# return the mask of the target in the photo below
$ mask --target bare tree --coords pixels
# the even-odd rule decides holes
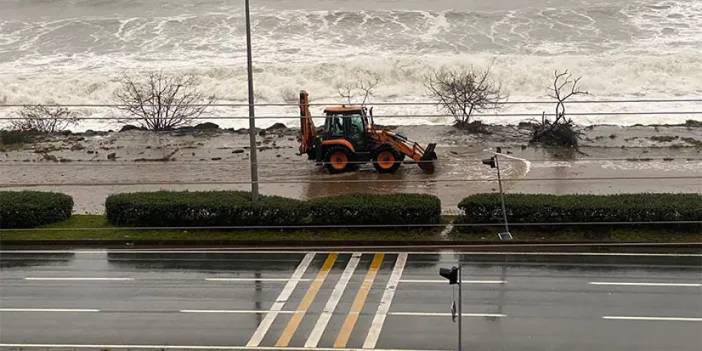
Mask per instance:
[[[589,94],[587,91],[581,90],[579,85],[582,77],[574,78],[572,73],[569,73],[567,69],[560,73],[556,70],[554,73],[554,81],[549,96],[557,100],[555,111],[556,120],[553,121],[556,123],[561,119],[565,119],[566,112],[565,105],[566,100],[575,95],[585,95]]]
[[[362,70],[357,72],[350,82],[337,83],[337,87],[340,97],[345,98],[350,105],[355,102],[357,98],[362,99],[360,103],[362,106],[366,104],[370,98],[374,95],[375,90],[381,82],[381,79],[379,74],[366,70]]]
[[[122,104],[120,108],[139,120],[145,128],[156,131],[173,129],[177,127],[189,125],[193,119],[202,115],[214,100],[214,96],[207,97],[197,89],[198,80],[193,74],[167,75],[161,72],[151,72],[140,82],[126,75],[121,79],[121,87],[115,93],[115,97]]]
[[[425,86],[431,97],[435,98],[442,107],[454,117],[457,127],[466,127],[470,124],[470,120],[473,113],[479,113],[484,111],[498,109],[500,101],[507,99],[507,95],[502,91],[501,84],[491,79],[490,67],[484,70],[477,70],[472,68],[452,70],[446,69],[437,70],[425,77]]]
[[[42,105],[25,105],[20,111],[16,112],[16,119],[11,120],[10,125],[12,129],[20,131],[33,131],[43,133],[52,133],[64,131],[69,127],[78,123],[79,119],[76,113],[66,108],[60,107],[50,107]]]
[[[557,69],[554,73],[553,86],[549,88],[549,96],[556,99],[555,116],[553,121],[548,120],[545,113],[542,114],[541,122],[536,124],[532,137],[532,142],[540,142],[548,144],[576,147],[579,140],[582,134],[578,129],[576,124],[571,119],[566,117],[566,111],[565,104],[567,100],[573,96],[590,94],[586,91],[581,89],[580,84],[582,77],[575,78],[567,69],[560,73]]]

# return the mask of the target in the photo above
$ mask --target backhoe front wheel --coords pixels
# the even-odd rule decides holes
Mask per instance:
[[[324,157],[324,167],[331,173],[340,173],[348,171],[352,169],[351,162],[352,156],[350,151],[343,147],[339,146],[335,146],[328,149]]]
[[[379,173],[394,173],[400,166],[402,162],[401,154],[400,154],[393,149],[385,147],[374,152],[372,161],[375,168]]]

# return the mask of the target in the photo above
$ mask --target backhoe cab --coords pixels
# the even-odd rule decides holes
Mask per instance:
[[[333,106],[325,108],[325,124],[319,133],[314,125],[309,108],[309,97],[306,91],[301,91],[300,96],[301,131],[300,140],[300,154],[307,154],[309,159],[313,160],[327,168],[330,173],[339,173],[357,169],[359,165],[366,163],[370,161],[379,173],[394,173],[401,165],[406,157],[410,157],[412,163],[417,163],[422,170],[429,173],[434,172],[436,156],[434,143],[430,144],[425,148],[401,135],[378,128],[373,124],[372,109],[368,110],[364,106],[352,105]]]

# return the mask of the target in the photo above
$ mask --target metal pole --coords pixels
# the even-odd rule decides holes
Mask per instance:
[[[458,351],[462,351],[462,266],[459,262],[458,269],[458,325]]]
[[[495,164],[497,169],[498,181],[499,188],[501,200],[501,204],[503,216],[505,227],[505,232],[509,233],[508,221],[507,216],[503,190],[501,180],[500,170],[498,158],[498,153],[495,153]]]
[[[254,102],[253,71],[252,66],[252,55],[251,32],[249,0],[245,0],[246,33],[247,45],[247,62],[248,84],[249,125],[250,147],[251,190],[252,197],[252,201],[257,201],[258,197],[258,183],[257,160],[256,137]]]

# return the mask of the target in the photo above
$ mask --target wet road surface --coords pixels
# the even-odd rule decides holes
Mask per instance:
[[[32,347],[77,348],[84,345],[95,349],[190,347],[205,349],[357,349],[451,350],[456,347],[456,325],[451,320],[449,307],[455,291],[437,275],[439,267],[448,267],[460,261],[464,266],[464,349],[481,350],[698,350],[702,348],[702,254],[519,254],[400,252],[288,252],[160,251],[0,251],[0,348],[9,349]]]

